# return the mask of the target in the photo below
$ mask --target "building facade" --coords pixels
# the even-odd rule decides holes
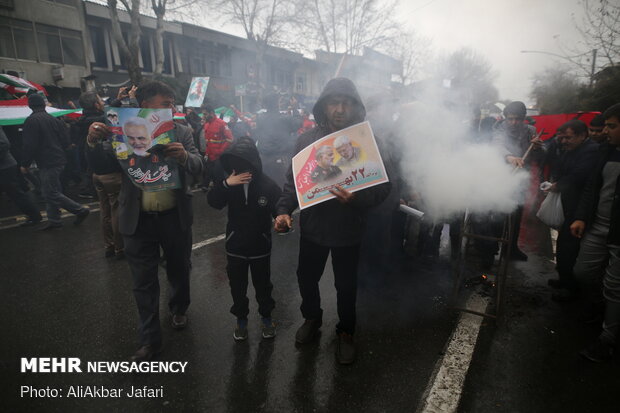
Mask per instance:
[[[104,4],[79,0],[0,0],[0,71],[15,71],[25,78],[44,85],[58,106],[79,96],[80,91],[95,87],[104,96],[115,94],[118,87],[130,84],[125,62],[113,37],[108,7]],[[163,41],[165,58],[161,76],[182,95],[186,92],[192,77],[209,75],[210,79],[206,101],[213,105],[243,105],[245,110],[259,110],[259,95],[275,92],[285,96],[294,96],[301,104],[309,107],[318,97],[325,83],[333,76],[338,57],[318,53],[316,60],[306,58],[302,54],[275,47],[266,47],[260,69],[257,65],[257,54],[254,43],[250,40],[194,25],[180,22],[165,22]],[[156,18],[142,15],[141,20],[141,36],[139,62],[144,76],[148,78],[154,76]],[[372,59],[357,56],[343,75],[353,74],[364,83],[379,81],[389,87],[391,77],[389,65],[372,63]],[[119,11],[122,32],[127,35],[130,29],[129,13]],[[363,76],[364,67],[368,69],[369,76]],[[179,96],[179,104],[185,97]]]

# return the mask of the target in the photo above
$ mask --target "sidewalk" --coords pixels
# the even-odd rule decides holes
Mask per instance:
[[[489,320],[484,320],[480,333],[479,339],[464,387],[458,412],[616,412],[620,410],[620,402],[615,394],[620,387],[620,356],[608,363],[596,364],[583,359],[578,353],[600,333],[600,325],[588,325],[581,321],[584,302],[559,304],[551,300],[552,289],[546,285],[549,278],[558,278],[554,268],[552,242],[548,228],[530,218],[525,224],[520,243],[530,260],[513,264],[509,272],[504,307],[504,317],[499,323]]]

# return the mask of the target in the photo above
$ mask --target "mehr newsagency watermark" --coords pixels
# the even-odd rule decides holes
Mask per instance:
[[[21,373],[58,373],[135,374],[150,374],[154,373],[175,374],[185,373],[188,362],[176,361],[89,361],[83,364],[81,358],[69,357],[35,357],[33,358],[21,358]],[[72,385],[61,387],[50,386],[38,387],[27,385],[20,385],[20,397],[25,398],[119,398],[123,397],[132,398],[164,398],[164,386],[135,386],[123,387],[84,385]]]

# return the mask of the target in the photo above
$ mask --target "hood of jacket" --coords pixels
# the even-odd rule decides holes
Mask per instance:
[[[222,167],[228,174],[232,173],[231,160],[232,157],[237,157],[243,159],[251,164],[253,169],[254,174],[262,174],[262,163],[255,142],[250,138],[245,138],[240,138],[221,154],[220,160]]]
[[[351,98],[355,103],[355,110],[352,124],[362,122],[365,118],[366,114],[366,110],[362,102],[358,92],[354,84],[350,79],[342,77],[331,79],[324,88],[319,98],[313,108],[313,112],[316,123],[322,127],[326,127],[327,123],[327,117],[325,111],[325,105],[328,98],[335,95],[343,95]]]

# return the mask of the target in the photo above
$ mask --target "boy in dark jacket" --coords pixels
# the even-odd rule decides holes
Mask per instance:
[[[237,326],[233,336],[236,341],[247,340],[247,318],[249,311],[247,294],[248,280],[248,266],[251,270],[251,274],[262,319],[262,338],[272,338],[276,335],[275,325],[270,317],[275,304],[271,296],[272,286],[270,278],[271,223],[276,211],[275,206],[280,196],[281,190],[272,179],[262,173],[262,165],[254,140],[246,137],[240,139],[221,155],[220,161],[223,168],[229,176],[220,182],[216,182],[214,187],[208,194],[208,204],[217,209],[221,209],[228,205],[228,220],[226,234],[227,269],[233,300],[231,311],[237,318]]]

